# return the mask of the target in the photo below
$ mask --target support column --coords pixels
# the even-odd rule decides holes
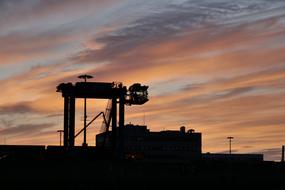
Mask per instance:
[[[119,127],[122,128],[124,127],[125,119],[125,101],[124,101],[125,99],[123,91],[120,95],[119,104]]]
[[[125,91],[124,87],[121,87],[120,89],[119,106],[119,137],[118,142],[119,140],[118,149],[118,153],[119,159],[124,159],[124,134],[125,116]]]
[[[70,97],[66,96],[64,98],[64,147],[68,147],[69,145],[68,135],[69,133],[69,98]]]
[[[74,139],[75,133],[75,97],[70,97],[69,108],[69,147],[74,147],[75,141],[75,137]]]
[[[111,114],[112,122],[112,138],[111,136],[112,141],[112,145],[115,150],[117,138],[117,100],[114,96],[114,98],[112,98],[112,110],[111,112],[112,116]]]

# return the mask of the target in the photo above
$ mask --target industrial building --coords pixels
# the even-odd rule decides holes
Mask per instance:
[[[185,127],[181,127],[180,130],[174,131],[176,130],[171,131],[171,130],[156,132],[151,132],[146,126],[142,126],[138,125],[129,124],[125,126],[121,134],[123,139],[123,146],[121,150],[123,151],[126,159],[163,160],[171,160],[175,161],[182,160],[197,160],[201,159],[202,149],[201,137],[201,133],[197,133],[191,129],[186,132]],[[96,136],[96,146],[99,148],[110,148],[112,145],[110,140],[111,138],[111,132],[104,132]],[[106,140],[104,143],[104,138]]]

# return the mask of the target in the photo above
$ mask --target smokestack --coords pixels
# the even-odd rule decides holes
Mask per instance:
[[[285,146],[283,144],[282,149],[282,153],[281,162],[284,163],[284,156]]]

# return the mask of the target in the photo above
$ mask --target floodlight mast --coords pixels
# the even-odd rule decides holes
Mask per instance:
[[[62,132],[63,134],[64,130],[57,130],[58,133],[60,133],[60,146],[62,146]]]
[[[232,144],[232,139],[234,139],[234,137],[230,136],[226,138],[229,140],[229,152],[230,156],[232,152],[231,142]]]
[[[87,124],[86,126],[87,116],[87,100],[85,96],[84,101],[84,129],[83,134],[84,132],[84,137],[82,146],[87,146],[86,139],[87,134],[86,131]],[[87,79],[90,79],[94,77],[90,75],[85,75],[87,74],[78,76],[78,78],[83,79],[84,79],[85,84],[87,81]]]

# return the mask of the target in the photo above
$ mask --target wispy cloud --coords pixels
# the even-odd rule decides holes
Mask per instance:
[[[18,113],[22,114],[27,113],[33,113],[35,110],[31,107],[30,106],[31,102],[22,102],[17,104],[11,105],[7,105],[0,107],[0,113],[1,115],[6,114],[14,114]]]
[[[41,124],[24,124],[16,126],[11,127],[6,129],[2,129],[0,132],[1,135],[4,136],[8,135],[15,136],[24,136],[29,135],[27,136],[32,136],[39,133],[44,130],[48,128],[50,128],[54,126],[54,124],[52,123],[45,123]]]
[[[7,117],[14,113],[20,114],[24,113],[44,118],[42,123],[49,123],[49,118],[57,122],[55,127],[61,127],[62,99],[54,90],[59,82],[74,81],[80,73],[92,73],[97,81],[121,81],[128,85],[138,81],[150,85],[150,101],[143,107],[128,107],[126,121],[142,122],[142,113],[146,114],[147,123],[152,130],[177,129],[181,124],[203,132],[203,151],[220,152],[227,150],[226,136],[231,135],[235,136],[234,147],[237,152],[252,152],[278,147],[282,139],[285,110],[284,98],[285,72],[284,38],[285,34],[285,2],[276,0],[272,1],[267,0],[251,1],[241,0],[230,2],[226,0],[204,1],[185,0],[157,1],[144,1],[138,0],[109,2],[93,1],[24,1],[17,5],[14,1],[0,1],[0,24],[7,27],[0,29],[0,44],[7,44],[0,47],[0,63],[15,65],[23,64],[32,67],[23,69],[20,73],[12,75],[1,80],[0,115]],[[51,138],[51,143],[55,143],[56,134],[43,132],[39,134],[44,141],[39,138],[21,137],[23,141],[31,143],[46,142]],[[10,134],[27,129],[32,130],[35,126],[21,126],[18,122],[12,130],[5,126]],[[266,151],[269,159],[273,159],[274,152]],[[103,103],[98,103],[98,109],[105,109]],[[21,16],[28,19],[22,23]],[[15,9],[18,14],[10,15]],[[90,8],[85,12],[86,7]]]

